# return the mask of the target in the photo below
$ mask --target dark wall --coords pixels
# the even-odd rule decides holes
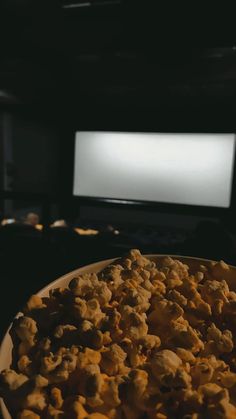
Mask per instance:
[[[19,193],[33,193],[44,194],[50,197],[58,194],[62,195],[72,190],[73,153],[74,141],[68,126],[63,125],[59,117],[57,122],[53,118],[49,118],[45,115],[41,115],[38,109],[33,115],[32,112],[22,112],[15,109],[7,109],[0,112],[0,125],[2,120],[7,114],[8,126],[9,124],[7,140],[4,147],[8,149],[4,151],[3,130],[1,130],[0,153],[0,189],[3,189],[3,171],[6,166],[9,179],[7,189]],[[9,166],[9,159],[11,163]]]
[[[35,121],[28,121],[13,115],[12,120],[12,138],[13,160],[15,168],[14,190],[18,192],[28,192],[51,193],[56,185],[59,168],[60,149],[61,145],[53,129]]]

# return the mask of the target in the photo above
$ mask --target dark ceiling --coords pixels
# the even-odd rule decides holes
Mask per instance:
[[[1,17],[1,47],[0,90],[11,95],[9,100],[2,97],[2,102],[18,102],[21,107],[41,107],[46,114],[65,115],[73,121],[80,115],[101,118],[101,114],[118,111],[135,122],[137,115],[161,115],[165,118],[171,113],[180,116],[186,121],[191,113],[192,120],[196,120],[196,115],[205,120],[212,119],[212,124],[216,123],[216,129],[220,129],[219,118],[222,117],[222,129],[231,130],[235,127],[236,69],[236,41],[233,18],[230,12],[223,9],[209,11],[197,9],[181,10],[179,6],[170,6],[156,10],[150,8],[150,2],[135,2],[115,0],[77,0],[73,1],[41,0],[6,0]]]

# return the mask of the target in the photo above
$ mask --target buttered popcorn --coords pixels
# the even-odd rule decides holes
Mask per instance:
[[[64,419],[137,419],[141,418],[160,419],[177,418],[190,419],[236,419],[236,353],[235,342],[236,320],[236,277],[228,265],[222,262],[200,265],[194,270],[179,260],[170,257],[158,258],[156,263],[141,255],[138,250],[133,249],[124,257],[115,261],[100,272],[76,276],[70,282],[68,288],[58,288],[50,291],[50,297],[31,296],[23,311],[23,316],[15,320],[11,332],[14,341],[13,362],[11,368],[0,372],[1,393],[13,417],[20,419]]]

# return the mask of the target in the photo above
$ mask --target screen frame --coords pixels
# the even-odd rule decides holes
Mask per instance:
[[[74,152],[72,188],[72,198],[75,203],[85,206],[114,207],[133,209],[137,210],[155,211],[180,214],[191,214],[196,215],[225,217],[226,216],[236,209],[236,191],[234,192],[236,185],[236,133],[226,131],[224,132],[185,132],[149,131],[132,131],[110,130],[108,131],[96,129],[97,130],[82,129],[84,130],[76,130],[74,134]],[[219,135],[230,134],[234,136],[234,152],[233,167],[231,179],[231,194],[229,207],[223,207],[199,205],[195,205],[163,202],[159,201],[149,201],[129,199],[102,197],[95,197],[80,195],[74,195],[73,191],[74,187],[74,176],[76,153],[76,134],[82,132],[116,133],[149,134],[181,134],[188,135],[197,134],[201,135],[214,134]]]

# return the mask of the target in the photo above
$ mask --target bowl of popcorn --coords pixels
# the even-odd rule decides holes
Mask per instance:
[[[216,262],[179,256],[151,255],[142,256],[139,250],[133,249],[122,258],[104,261],[74,271],[58,279],[30,298],[23,309],[15,318],[1,345],[0,354],[0,405],[3,418],[32,419],[46,418],[109,419],[166,419],[170,418],[201,419],[236,418],[236,351],[235,347],[236,309],[236,268],[229,266],[222,261]]]

